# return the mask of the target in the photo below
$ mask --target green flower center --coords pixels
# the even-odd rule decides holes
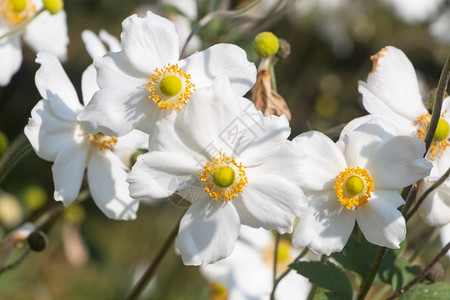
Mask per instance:
[[[279,47],[279,43],[278,39],[273,33],[269,32],[260,32],[255,38],[253,44],[254,51],[261,57],[268,57],[273,55],[278,51]]]
[[[12,5],[13,11],[17,13],[22,12],[24,10],[25,10],[27,4],[27,0],[10,0],[10,2]]]
[[[358,176],[352,176],[346,180],[345,184],[345,188],[348,193],[354,196],[359,194],[360,193],[361,193],[364,188],[364,183],[362,179]]]
[[[182,83],[180,78],[178,76],[172,75],[168,75],[161,80],[160,85],[159,87],[162,93],[167,96],[173,96],[177,94],[181,91],[182,87]]]
[[[437,141],[442,141],[446,139],[448,137],[450,129],[449,126],[448,122],[441,118],[440,118],[438,122],[437,128],[434,135],[434,140]]]
[[[230,186],[234,183],[235,179],[235,172],[232,167],[226,166],[222,166],[216,170],[213,174],[213,181],[215,185],[219,187],[226,188]]]

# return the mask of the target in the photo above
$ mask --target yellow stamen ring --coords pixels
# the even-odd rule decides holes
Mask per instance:
[[[353,209],[357,210],[361,206],[365,205],[368,201],[371,196],[371,194],[374,190],[374,184],[373,179],[366,170],[359,167],[354,168],[347,168],[343,171],[336,177],[334,189],[336,190],[336,194],[340,203],[345,206],[348,210]]]
[[[448,122],[443,119],[444,114],[442,114],[440,119],[431,145],[428,152],[428,156],[429,160],[433,161],[443,153],[450,144],[448,140],[449,136],[450,130]],[[431,118],[431,114],[424,114],[417,118],[417,119],[414,123],[417,129],[417,137],[422,140],[424,140],[428,129]]]
[[[192,94],[195,90],[195,85],[189,80],[191,79],[190,74],[184,73],[180,67],[176,64],[175,65],[167,64],[169,65],[161,69],[156,68],[151,78],[147,80],[148,84],[146,85],[147,89],[151,94],[149,97],[160,109],[180,110],[183,105],[185,105]]]
[[[108,136],[100,132],[96,133],[98,134],[93,134],[86,132],[87,137],[91,145],[91,146],[99,148],[101,150],[106,150],[106,149],[110,150],[114,148],[116,146],[117,142],[117,137],[112,136]]]
[[[203,187],[206,193],[209,193],[213,200],[217,200],[219,199],[223,202],[229,201],[237,197],[241,193],[248,182],[245,170],[246,166],[236,162],[234,157],[229,157],[221,153],[218,158],[214,157],[212,162],[207,162],[204,166],[203,172],[199,174],[201,182],[204,182]]]
[[[17,25],[22,23],[34,16],[37,10],[32,0],[0,0],[0,13],[6,20],[6,21],[12,25]]]

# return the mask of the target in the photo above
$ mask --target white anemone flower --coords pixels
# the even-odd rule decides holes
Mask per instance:
[[[95,59],[94,64],[98,72],[97,81],[101,89],[96,93],[84,112],[80,114],[78,118],[89,132],[103,132],[108,135],[122,136],[135,128],[148,133],[159,119],[183,108],[201,87],[210,86],[215,76],[224,75],[230,78],[232,89],[239,95],[243,95],[253,86],[256,76],[256,67],[248,61],[244,50],[235,45],[227,44],[217,44],[204,51],[198,52],[185,59],[179,60],[179,39],[174,26],[172,22],[148,11],[143,18],[133,15],[124,20],[122,24],[121,45],[122,51],[109,53],[101,58]]]
[[[47,10],[38,13],[43,8],[43,4],[42,0],[25,0],[25,5],[15,9],[14,1],[6,0],[0,0],[0,86],[8,85],[13,75],[19,70],[22,62],[21,37],[22,35],[25,43],[35,52],[46,50],[51,52],[61,60],[65,60],[67,53],[67,46],[69,42],[66,18],[66,14],[64,9],[52,16]],[[22,3],[22,1],[16,1]]]
[[[442,227],[440,231],[440,237],[441,243],[443,247],[448,243],[450,242],[450,223],[443,226]],[[450,259],[450,251],[449,252],[448,250],[447,255]]]
[[[226,292],[229,300],[250,299],[258,300],[269,299],[273,286],[273,271],[275,238],[270,232],[264,229],[254,229],[247,226],[241,226],[241,231],[234,250],[230,256],[222,260],[210,265],[201,267],[200,271],[212,285],[213,289],[219,284]],[[307,299],[311,288],[309,280],[293,271],[281,280],[277,288],[275,294],[275,298],[279,300],[302,299]],[[281,239],[278,246],[277,257],[277,274],[279,275],[288,269],[288,265],[300,254],[299,250],[293,247],[289,241]]]
[[[294,246],[299,247],[307,246],[315,252],[328,255],[342,250],[354,228],[356,222],[367,240],[371,243],[390,248],[398,248],[400,243],[404,240],[406,232],[405,220],[397,208],[405,203],[397,190],[409,185],[429,174],[432,165],[422,157],[424,150],[424,142],[416,138],[405,136],[394,136],[385,130],[375,120],[371,123],[364,124],[355,129],[344,134],[336,144],[321,132],[307,132],[296,137],[290,145],[300,154],[296,162],[291,165],[297,169],[297,181],[308,199],[308,209],[299,215],[294,232],[292,241]]]
[[[199,89],[185,108],[177,116],[176,120],[163,119],[156,124],[158,139],[152,139],[150,135],[149,152],[140,156],[129,175],[130,195],[137,199],[165,198],[177,193],[192,204],[182,218],[176,244],[186,265],[208,264],[228,256],[232,252],[241,224],[257,228],[274,229],[282,233],[291,232],[296,213],[305,206],[301,190],[287,178],[291,175],[283,170],[289,164],[292,154],[284,154],[283,147],[290,132],[287,117],[270,116],[264,117],[249,100],[235,95],[227,78],[223,76],[216,78],[211,87]]]
[[[90,190],[93,200],[107,217],[115,219],[135,219],[139,203],[129,196],[126,178],[128,174],[126,166],[113,151],[118,142],[118,138],[105,135],[103,133],[91,134],[85,131],[81,124],[77,121],[76,117],[84,108],[80,102],[73,86],[56,57],[48,52],[39,52],[36,61],[41,65],[35,76],[36,85],[42,98],[32,110],[28,125],[25,128],[25,133],[38,156],[45,160],[54,162],[52,169],[55,188],[54,197],[56,201],[62,201],[65,206],[69,205],[77,198],[82,182],[85,169],[87,169],[87,177]]]
[[[371,57],[373,64],[373,68],[366,82],[359,81],[359,91],[363,97],[363,104],[366,110],[373,116],[386,118],[396,126],[397,134],[415,136],[424,140],[431,117],[422,101],[414,68],[410,61],[402,51],[392,46],[387,46]],[[433,162],[434,168],[430,177],[427,177],[419,192],[418,196],[448,169],[450,165],[450,153],[447,148],[450,144],[450,96],[444,99],[440,118],[434,138],[426,158]],[[434,225],[442,225],[450,222],[450,204],[445,195],[449,194],[450,180],[448,180],[438,190],[427,197],[420,209],[422,215],[427,223]]]

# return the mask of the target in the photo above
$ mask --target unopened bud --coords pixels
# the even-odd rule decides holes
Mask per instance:
[[[253,48],[257,55],[261,57],[269,57],[273,55],[278,51],[279,47],[279,43],[278,39],[273,33],[269,32],[260,32],[255,38],[253,42]]]
[[[444,274],[444,269],[442,265],[439,262],[435,264],[426,275],[426,278],[431,281],[434,282],[440,281],[443,278]]]
[[[44,7],[53,15],[57,13],[63,9],[64,5],[64,4],[63,0],[44,0],[43,3],[44,3]]]
[[[279,43],[279,48],[277,54],[276,52],[276,57],[280,59],[284,59],[288,57],[289,56],[291,52],[291,48],[289,42],[283,39],[278,39]]]
[[[30,249],[37,252],[41,251],[45,249],[48,243],[48,239],[46,235],[46,234],[41,231],[35,231],[29,235],[27,239]]]

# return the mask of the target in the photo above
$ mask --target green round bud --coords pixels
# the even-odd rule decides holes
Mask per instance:
[[[30,249],[37,252],[44,250],[47,246],[48,242],[48,238],[44,232],[40,231],[35,231],[29,235],[27,239]]]
[[[449,126],[448,122],[441,118],[440,117],[434,136],[434,140],[436,141],[440,141],[444,140],[448,137],[450,129]]]
[[[181,80],[178,76],[172,75],[171,75],[164,77],[161,81],[159,87],[162,93],[165,95],[170,97],[175,95],[179,93],[182,88],[182,84]]]
[[[63,0],[43,0],[44,6],[49,12],[53,15],[57,13],[63,9],[64,5],[64,4]]]
[[[84,219],[85,217],[85,211],[83,207],[79,204],[76,204],[76,203],[71,205],[64,209],[64,216],[65,218],[68,222],[80,224]]]
[[[4,150],[8,147],[9,143],[8,137],[1,131],[0,132],[0,154],[3,153]]]
[[[226,166],[222,166],[216,170],[213,175],[213,181],[216,186],[224,188],[231,186],[234,183],[235,179],[235,172],[232,167]]]
[[[19,13],[26,9],[27,4],[27,0],[11,0],[8,2],[12,3],[13,7],[13,11],[17,13]]]
[[[268,57],[273,55],[276,54],[279,48],[279,43],[278,39],[273,33],[269,32],[263,32],[258,34],[255,38],[253,42],[253,48],[257,55],[261,57]]]
[[[354,196],[355,195],[359,194],[363,189],[364,187],[364,183],[362,179],[358,176],[352,176],[346,180],[345,184],[345,188],[348,193]]]

